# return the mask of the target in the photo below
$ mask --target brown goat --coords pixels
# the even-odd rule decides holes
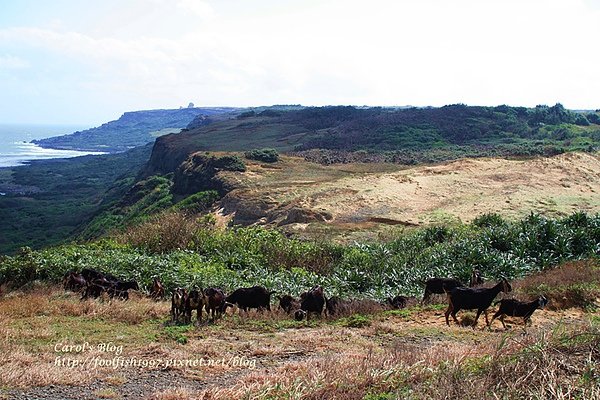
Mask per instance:
[[[179,316],[185,313],[185,307],[187,299],[188,294],[186,289],[182,288],[175,288],[172,293],[171,300],[171,312],[172,322],[179,322]]]
[[[153,283],[152,287],[150,291],[150,297],[157,301],[162,299],[163,297],[164,299],[165,292],[164,287],[158,278],[154,277],[156,278],[153,278]]]
[[[191,323],[192,315],[194,310],[198,311],[197,312],[197,320],[200,324],[202,321],[202,310],[205,306],[207,304],[207,300],[202,290],[191,290],[188,295],[186,299],[185,306],[185,317],[184,319],[186,323]]]

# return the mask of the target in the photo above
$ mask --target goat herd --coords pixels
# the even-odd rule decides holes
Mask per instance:
[[[421,303],[426,302],[432,294],[447,294],[448,307],[445,313],[446,324],[449,325],[449,315],[458,325],[457,312],[461,310],[476,310],[477,314],[471,326],[475,327],[483,311],[488,329],[495,318],[499,318],[505,328],[504,316],[521,317],[526,325],[536,308],[544,308],[548,301],[543,295],[531,302],[524,302],[514,299],[503,299],[493,304],[501,304],[490,322],[488,318],[488,309],[500,292],[509,293],[512,289],[510,284],[504,277],[493,287],[481,287],[483,280],[478,270],[473,270],[469,287],[452,278],[430,278],[425,283],[425,292]],[[215,320],[222,316],[226,309],[236,307],[246,312],[250,309],[271,311],[271,295],[276,293],[260,286],[240,288],[227,295],[219,288],[194,289],[176,288],[171,292],[171,322],[176,323],[182,318],[184,323],[191,323],[194,309],[198,323],[202,322],[203,308],[209,319]],[[102,273],[92,269],[85,269],[79,273],[72,271],[64,275],[63,284],[65,290],[78,291],[82,293],[81,300],[101,297],[104,292],[111,298],[127,300],[129,290],[140,290],[136,281],[122,281],[112,275]],[[295,298],[289,294],[278,296],[279,307],[288,314],[293,314],[296,320],[309,319],[311,314],[321,315],[325,313],[331,316],[352,308],[353,300],[348,300],[335,296],[326,299],[322,286],[316,286]],[[415,298],[399,295],[380,304],[396,309],[403,309]],[[148,295],[157,301],[165,298],[165,288],[155,277]]]

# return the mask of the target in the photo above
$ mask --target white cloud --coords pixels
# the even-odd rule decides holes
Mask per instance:
[[[34,78],[56,81],[64,63],[74,67],[60,78],[66,86],[70,81],[88,95],[112,100],[109,105],[117,109],[173,106],[193,101],[197,104],[250,105],[280,103],[402,105],[441,105],[459,102],[470,104],[494,105],[503,103],[529,106],[559,102],[574,108],[600,108],[600,81],[595,77],[600,58],[595,41],[600,35],[600,9],[592,7],[584,0],[510,0],[494,1],[458,0],[451,2],[440,0],[375,0],[369,3],[359,0],[341,0],[290,2],[267,0],[249,4],[239,0],[213,2],[181,0],[174,4],[164,0],[152,0],[152,6],[135,8],[136,2],[127,2],[127,29],[120,30],[115,27],[124,24],[124,15],[117,23],[111,15],[97,15],[93,29],[72,29],[68,14],[61,17],[61,25],[0,28],[0,48],[11,53],[0,57],[0,65],[28,66],[17,61],[30,60],[37,74]],[[34,61],[39,54],[43,54],[43,66]]]
[[[194,14],[202,19],[210,20],[215,18],[216,14],[212,6],[208,2],[200,0],[178,0],[177,7]]]
[[[14,70],[19,69],[29,68],[30,66],[29,62],[19,57],[8,54],[3,54],[5,55],[0,55],[0,69]]]

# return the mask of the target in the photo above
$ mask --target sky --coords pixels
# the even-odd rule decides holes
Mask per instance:
[[[0,123],[97,124],[118,118],[125,111],[186,106],[192,101],[196,106],[253,106],[277,104],[328,105],[389,105],[440,106],[448,104],[532,106],[559,102],[571,109],[600,109],[600,48],[600,0],[217,0],[110,0],[96,1],[66,0],[0,0]]]

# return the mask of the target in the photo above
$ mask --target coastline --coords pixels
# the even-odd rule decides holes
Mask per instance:
[[[0,168],[11,168],[31,165],[32,162],[59,159],[65,159],[92,155],[94,156],[107,154],[110,152],[103,152],[78,149],[62,149],[42,146],[32,141],[28,142],[24,141],[14,143],[17,150],[10,153],[4,154],[0,153]]]

